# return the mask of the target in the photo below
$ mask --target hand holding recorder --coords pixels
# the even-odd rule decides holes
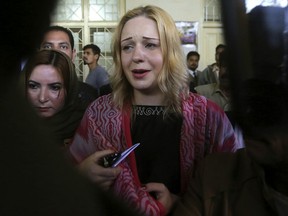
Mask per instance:
[[[108,190],[114,182],[114,181],[121,171],[121,168],[117,165],[125,159],[135,148],[139,146],[139,143],[138,143],[121,153],[116,153],[112,151],[114,150],[108,150],[98,151],[88,157],[79,164],[78,167],[81,172],[91,180],[96,183],[102,188],[106,190]],[[113,155],[115,156],[117,157],[113,157]]]

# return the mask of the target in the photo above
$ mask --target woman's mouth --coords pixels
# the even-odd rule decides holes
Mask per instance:
[[[50,108],[48,107],[37,107],[37,110],[40,112],[48,112]]]
[[[147,73],[151,70],[141,69],[134,69],[133,71],[132,69],[133,77],[139,79],[140,79],[147,75]]]

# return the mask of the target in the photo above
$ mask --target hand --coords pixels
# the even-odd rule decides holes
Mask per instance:
[[[114,181],[121,171],[121,167],[111,168],[105,168],[98,164],[99,160],[99,159],[105,156],[106,155],[113,153],[113,151],[111,150],[104,150],[102,151],[98,151],[91,155],[81,162],[78,166],[79,170],[93,182],[97,183],[99,186],[105,190],[107,190],[110,188]]]
[[[147,183],[145,186],[145,188],[147,192],[155,194],[155,199],[161,203],[164,207],[166,211],[166,213],[169,213],[174,205],[178,199],[178,196],[174,194],[172,194],[164,184],[160,183]]]

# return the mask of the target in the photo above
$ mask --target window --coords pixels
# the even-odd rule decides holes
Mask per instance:
[[[82,58],[82,47],[88,44],[93,43],[100,47],[101,51],[101,56],[98,63],[108,71],[112,68],[111,41],[113,33],[120,17],[122,16],[121,11],[124,11],[124,0],[59,0],[57,8],[52,18],[52,24],[63,26],[71,30],[73,34],[75,42],[75,48],[77,52],[75,61],[76,71],[80,79],[84,80],[89,70],[87,66],[84,66]]]
[[[220,20],[221,22],[221,5],[219,0],[205,0],[204,7],[204,22],[215,21],[219,22]]]

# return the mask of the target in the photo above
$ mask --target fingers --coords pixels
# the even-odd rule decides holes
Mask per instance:
[[[104,189],[106,189],[110,188],[116,178],[120,173],[122,169],[120,167],[112,168],[106,168],[102,167],[99,163],[100,158],[104,157],[105,155],[113,153],[113,150],[102,150],[104,151],[100,151],[96,152],[88,157],[84,160],[78,165],[79,170],[93,182],[97,183],[98,185]]]
[[[94,162],[97,163],[99,160],[101,158],[112,153],[114,153],[114,151],[110,149],[106,149],[108,150],[98,151],[88,157],[91,157]]]
[[[147,183],[144,187],[144,189],[148,192],[158,201],[163,205],[167,212],[171,212],[170,211],[176,202],[178,198],[176,195],[172,194],[164,184],[160,183]]]
[[[94,171],[89,174],[90,178],[94,182],[98,184],[101,188],[105,189],[105,190],[110,188],[119,174],[120,174],[122,170],[120,167],[112,168],[105,168],[97,164],[94,164],[93,166]]]
[[[122,169],[120,167],[110,168],[105,168],[101,166],[100,166],[99,171],[101,168],[101,172],[99,172],[99,177],[107,178],[108,180],[112,180],[116,178],[120,173]],[[99,165],[95,165],[98,166],[99,166]]]

